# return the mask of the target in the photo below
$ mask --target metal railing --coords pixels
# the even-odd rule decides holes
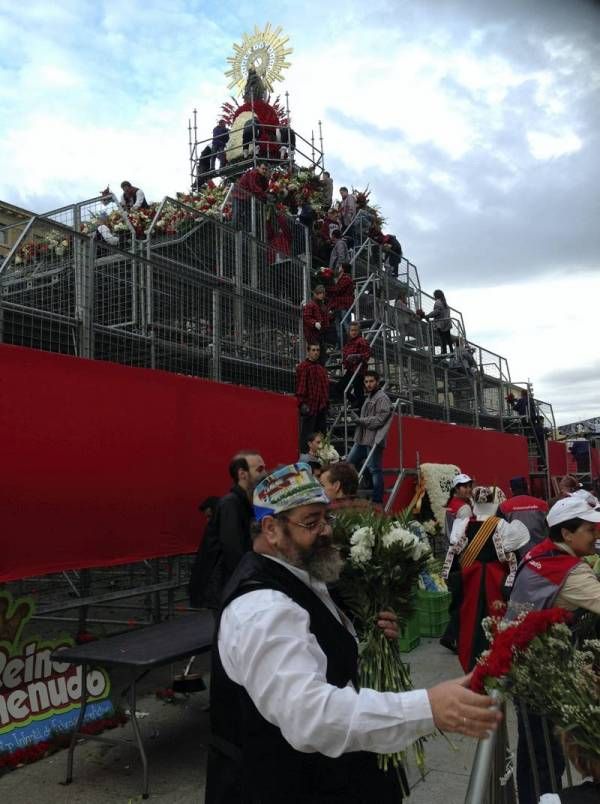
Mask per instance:
[[[17,262],[20,249],[14,249],[0,272],[0,341],[140,367],[155,368],[290,393],[294,388],[294,373],[301,351],[300,313],[306,280],[304,263],[293,259],[283,269],[270,263],[270,250],[251,236],[216,221],[201,221],[181,239],[154,244],[147,255],[122,251],[39,217],[24,224],[21,241],[34,237],[65,241],[69,244],[59,255],[54,246],[35,253],[28,262]]]
[[[486,739],[478,741],[464,804],[514,804],[518,801],[529,804],[529,800],[539,802],[542,793],[559,793],[562,788],[561,779],[563,773],[559,773],[556,763],[557,759],[565,766],[564,774],[568,787],[573,786],[573,773],[569,760],[552,737],[553,726],[547,717],[533,715],[522,702],[513,701],[520,720],[519,740],[524,740],[526,750],[511,750],[509,732],[506,725],[506,703],[499,703],[505,715],[498,729]],[[519,777],[529,784],[534,798],[524,797],[524,791],[519,795],[517,781]],[[534,738],[532,720],[535,716],[536,734]],[[514,762],[507,762],[510,757],[515,757]]]
[[[206,215],[182,200],[166,197],[154,210],[145,230],[137,233],[112,193],[83,201],[18,224],[16,241],[0,269],[0,330],[7,342],[79,355],[182,372],[287,391],[293,390],[293,366],[302,353],[300,305],[309,297],[311,262],[311,231],[289,212],[252,196],[241,197],[236,220],[224,222],[219,208]],[[356,297],[343,322],[353,319],[383,328],[375,344],[373,361],[392,391],[406,399],[411,414],[478,426],[520,430],[520,420],[505,400],[507,393],[520,387],[512,382],[506,359],[467,340],[462,313],[452,309],[452,335],[461,348],[468,347],[474,365],[472,371],[453,356],[437,354],[435,326],[416,315],[432,311],[434,298],[422,289],[416,267],[403,257],[395,274],[388,269],[380,246],[367,237],[352,250],[352,272],[356,285]],[[100,211],[116,210],[125,234],[122,248],[113,248],[97,240],[91,253],[91,239],[77,230],[83,225],[92,229]],[[540,401],[537,406],[548,430],[554,427],[552,407]]]
[[[194,109],[193,119],[188,122],[190,174],[190,186],[194,188],[214,177],[235,177],[249,167],[255,167],[261,163],[285,167],[291,170],[304,167],[320,172],[324,169],[324,156],[321,123],[318,124],[318,145],[313,130],[310,140],[306,139],[287,122],[279,125],[257,123],[256,127],[250,126],[244,131],[244,126],[251,118],[246,116],[237,121],[227,130],[228,140],[224,145],[213,146],[213,136],[198,140],[197,113]]]

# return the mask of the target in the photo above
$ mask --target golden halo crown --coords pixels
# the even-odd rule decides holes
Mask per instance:
[[[254,68],[270,92],[273,91],[273,84],[283,78],[282,72],[291,65],[285,58],[292,53],[293,49],[286,46],[289,41],[288,37],[283,35],[281,26],[273,29],[268,22],[262,31],[256,25],[252,34],[244,34],[241,44],[233,43],[234,54],[227,59],[231,66],[224,75],[231,81],[228,85],[229,90],[237,86],[239,93],[243,92],[250,67]]]

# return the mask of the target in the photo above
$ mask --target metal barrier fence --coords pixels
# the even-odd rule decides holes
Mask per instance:
[[[34,620],[61,624],[61,631],[71,623],[74,633],[85,632],[89,626],[102,626],[103,635],[126,626],[148,625],[173,614],[175,607],[188,607],[187,587],[193,558],[192,554],[153,559],[115,566],[66,571],[7,583],[4,587],[16,597],[29,596],[36,602]]]
[[[149,249],[152,258],[114,248],[45,219],[35,218],[23,227],[22,238],[46,245],[23,263],[17,247],[5,262],[0,273],[0,337],[4,342],[148,368],[156,368],[284,392],[293,392],[294,372],[301,352],[300,307],[305,291],[305,263],[290,258],[284,265],[271,262],[271,250],[249,235],[208,219],[202,219],[180,238],[155,243]]]
[[[533,714],[520,702],[515,701],[501,706],[504,718],[497,731],[487,739],[478,742],[464,804],[537,804],[543,793],[559,793],[564,786],[570,787],[580,779],[580,774],[572,767],[553,731],[553,725],[546,717]],[[509,728],[506,715],[512,715],[514,711],[519,728]]]
[[[49,212],[49,216],[14,225],[20,236],[0,270],[0,336],[7,342],[71,354],[167,370],[286,392],[293,390],[295,364],[304,354],[301,326],[301,304],[310,296],[312,232],[287,210],[242,192],[235,197],[235,187],[229,196],[234,208],[234,222],[223,221],[220,208],[205,214],[179,199],[165,198],[144,221],[144,230],[137,232],[113,195],[105,195]],[[427,417],[499,429],[520,429],[520,421],[505,398],[509,390],[519,392],[504,358],[468,341],[461,312],[451,309],[454,354],[441,355],[435,322],[419,317],[432,311],[435,299],[421,288],[417,268],[403,257],[393,271],[382,248],[367,237],[350,251],[357,298],[349,316],[368,325],[385,325],[373,361],[393,391],[407,400],[409,412]],[[91,238],[71,227],[94,228],[98,213],[108,208],[117,219],[124,248],[109,247],[96,233]],[[552,406],[538,403],[546,426],[553,427]]]

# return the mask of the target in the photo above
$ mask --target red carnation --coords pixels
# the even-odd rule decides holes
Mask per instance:
[[[573,617],[568,611],[558,608],[529,612],[518,624],[499,631],[497,624],[493,628],[493,637],[490,651],[476,666],[471,679],[471,689],[476,692],[484,692],[486,680],[492,678],[500,679],[509,673],[515,653],[524,651],[536,637],[547,632],[552,625],[569,622]]]

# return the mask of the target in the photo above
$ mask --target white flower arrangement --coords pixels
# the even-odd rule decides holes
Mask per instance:
[[[445,516],[446,504],[451,493],[452,489],[452,478],[461,471],[458,466],[449,464],[444,464],[422,463],[420,469],[421,473],[435,519],[439,526],[443,528],[445,524]]]
[[[322,463],[337,463],[340,459],[339,453],[331,443],[329,437],[325,437],[323,440],[322,445],[317,454]]]
[[[409,670],[402,661],[399,641],[388,641],[377,626],[378,612],[393,611],[397,616],[400,625],[405,625],[414,610],[415,596],[413,592],[417,586],[420,573],[426,568],[430,551],[427,537],[420,538],[420,532],[413,530],[414,523],[409,520],[410,512],[400,513],[393,518],[374,510],[341,510],[337,512],[333,535],[346,561],[337,586],[337,591],[353,615],[353,621],[359,638],[360,668],[360,687],[395,692],[413,689]],[[378,756],[379,767],[383,769],[399,769],[404,758],[402,752]],[[417,766],[424,774],[424,743],[420,738],[413,745]]]
[[[350,561],[354,566],[359,567],[369,563],[372,557],[372,551],[375,541],[375,535],[372,527],[364,526],[354,531],[351,536],[350,541]]]

